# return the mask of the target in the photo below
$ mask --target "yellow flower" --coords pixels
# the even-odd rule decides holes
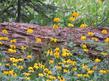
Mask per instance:
[[[88,78],[89,76],[89,74],[83,74],[83,77]]]
[[[0,40],[3,40],[6,41],[10,39],[7,37],[0,37]]]
[[[58,70],[61,70],[63,68],[60,66],[56,66],[57,71]]]
[[[32,57],[32,55],[28,55],[27,58],[27,59],[31,59]]]
[[[22,58],[17,59],[20,61],[18,62],[23,62],[25,60]]]
[[[58,48],[57,46],[54,51],[57,52],[61,51],[60,50],[59,46]]]
[[[53,55],[53,51],[51,49],[47,51],[48,56],[49,55]]]
[[[5,29],[3,29],[2,32],[4,34],[8,34],[8,31]]]
[[[92,41],[93,40],[97,42],[100,40],[96,37],[92,37]]]
[[[25,79],[26,81],[31,79],[29,78],[31,77],[25,77]]]
[[[58,18],[54,18],[53,21],[54,22],[60,22],[60,18],[56,17]]]
[[[48,78],[52,80],[56,80],[56,77],[52,75],[49,75]]]
[[[34,66],[35,69],[38,69],[39,67],[37,63],[35,63]]]
[[[66,81],[64,77],[62,77],[58,76],[59,81]]]
[[[60,56],[59,52],[55,52],[54,55],[55,58],[59,58]]]
[[[41,64],[39,64],[39,67],[43,69],[45,68],[45,65]]]
[[[29,28],[26,30],[27,34],[32,34],[33,33],[33,29],[31,28]]]
[[[85,48],[86,50],[87,46],[86,44],[82,44],[81,46],[84,50]]]
[[[66,81],[64,77],[60,76],[56,77],[60,80],[58,81]]]
[[[34,72],[34,71],[33,67],[28,67],[29,72]]]
[[[4,37],[4,40],[9,40],[9,38],[8,37]]]
[[[82,50],[85,52],[87,52],[90,51],[86,48]]]
[[[77,12],[73,12],[72,15],[74,17],[78,17],[79,15],[79,13]]]
[[[54,60],[49,60],[49,64],[53,64],[54,62]]]
[[[89,69],[87,65],[83,64],[82,63],[82,68],[86,70],[88,70]]]
[[[74,67],[73,66],[72,71],[76,71],[77,69],[78,68]]]
[[[55,24],[53,25],[53,29],[58,29],[59,27],[59,25]]]
[[[11,65],[8,63],[4,65],[7,67],[9,67]]]
[[[42,41],[42,39],[40,38],[36,38],[36,43],[41,43]]]
[[[14,61],[16,59],[14,58],[10,58],[10,61]]]
[[[5,74],[6,74],[16,77],[18,75],[13,71],[15,70],[10,70],[6,72],[5,70]]]
[[[38,74],[39,77],[43,77],[44,75],[41,73]]]
[[[67,55],[68,54],[64,52],[60,55],[62,55],[62,57],[66,57]]]
[[[4,70],[3,73],[4,75],[8,75],[9,73],[9,72]]]
[[[19,60],[14,58],[10,58],[10,61],[14,63],[18,63],[19,61]]]
[[[14,49],[10,49],[12,48],[8,49],[8,53],[16,53],[16,50]]]
[[[87,39],[86,36],[82,35],[81,38],[82,42],[83,41]]]
[[[64,49],[63,47],[62,52],[67,52],[65,53],[69,52],[69,50],[65,48]]]
[[[13,39],[9,41],[12,43],[16,43],[16,39]]]
[[[93,36],[95,34],[92,32],[88,32],[89,37],[90,36]]]
[[[16,47],[13,43],[12,45],[10,45],[11,50],[12,49],[16,49]]]
[[[107,38],[105,38],[104,41],[105,43],[109,43],[109,37]]]
[[[17,64],[16,63],[12,63],[14,64],[12,65],[17,67]]]
[[[89,74],[93,74],[94,72],[94,70],[88,70],[87,74],[88,73]]]
[[[23,50],[26,50],[28,48],[25,46],[21,46],[22,51]]]
[[[108,31],[105,29],[100,32],[103,34],[108,34]]]
[[[51,75],[53,73],[47,68],[46,68],[42,71],[46,74]]]
[[[108,72],[105,70],[100,70],[99,73],[103,74],[107,74]]]
[[[3,37],[0,37],[0,40],[3,40]]]
[[[75,62],[70,59],[67,60],[63,62],[65,63],[72,64],[73,62]]]
[[[13,72],[15,71],[11,70],[7,72],[10,74],[8,75],[13,75],[15,73]]]
[[[57,38],[53,38],[53,36],[50,40],[52,41],[50,42],[55,42],[55,43],[59,40]]]
[[[0,42],[0,46],[4,45],[2,44],[4,43]]]
[[[77,63],[76,61],[71,61],[71,63],[74,67]]]
[[[109,54],[106,52],[100,52],[102,53],[100,54],[105,56]]]
[[[44,73],[47,73],[49,70],[50,69],[46,68],[44,69]]]
[[[69,20],[70,21],[75,21],[75,18],[74,17],[70,17]]]
[[[69,72],[69,70],[65,69],[62,71],[65,73]]]
[[[33,67],[28,67],[28,70],[33,70]]]
[[[68,27],[73,27],[75,26],[71,23],[68,23]]]
[[[97,63],[102,61],[98,58],[96,58],[95,61]]]
[[[22,70],[24,67],[19,65],[18,67],[17,65],[18,69]]]
[[[31,74],[28,72],[24,72],[24,74],[23,72],[24,76],[29,76]]]
[[[82,24],[81,23],[80,28],[86,28],[87,26],[87,24]]]
[[[69,51],[68,49],[63,48],[62,51],[62,55],[61,53],[62,57],[66,57],[72,55]]]
[[[84,76],[82,75],[84,74],[78,74],[75,76],[80,77]]]

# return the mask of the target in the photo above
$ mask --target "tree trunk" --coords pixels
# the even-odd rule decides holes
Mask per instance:
[[[21,16],[21,0],[18,0],[17,5],[17,15],[16,22],[20,22]]]

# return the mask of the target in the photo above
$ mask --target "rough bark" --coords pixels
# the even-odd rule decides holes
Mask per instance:
[[[80,40],[81,35],[86,35],[89,40],[90,38],[87,34],[88,31],[91,31],[95,33],[95,35],[94,36],[98,38],[103,40],[104,39],[108,37],[109,37],[109,34],[105,35],[101,34],[101,30],[103,29],[107,29],[109,33],[109,29],[108,27],[98,28],[91,27],[85,28],[60,28],[57,30],[55,30],[51,27],[41,26],[33,24],[17,23],[1,23],[0,25],[0,36],[5,36],[3,33],[2,35],[1,30],[5,28],[6,29],[9,31],[9,34],[5,35],[8,36],[10,40],[14,38],[18,40],[17,41],[16,45],[19,50],[20,48],[20,46],[23,45],[27,45],[31,47],[34,52],[34,56],[40,58],[40,53],[42,53],[42,48],[47,48],[49,41],[50,43],[50,38],[53,37],[57,38],[58,40],[58,42],[54,44],[55,43],[52,43],[52,47],[58,47],[56,46],[62,47],[66,47],[70,50],[75,49],[73,48],[77,49],[75,47],[69,48],[67,45],[69,40],[76,44],[76,46],[80,47],[81,43],[85,43],[84,42]],[[92,44],[87,47],[91,50],[88,53],[89,55],[93,57],[94,56],[95,58],[98,54],[99,56],[100,51],[98,51],[94,49],[92,49],[96,47],[96,44]],[[30,27],[34,29],[34,32],[32,34],[28,34],[26,33],[26,29]],[[38,37],[42,39],[42,43],[40,44],[35,43],[35,37]],[[4,42],[4,46],[5,44],[6,48],[8,48],[10,44],[9,42]],[[106,44],[104,47],[105,50],[109,50],[109,44]],[[18,55],[21,55],[21,52],[19,52]],[[3,50],[6,51],[6,50],[7,49]]]

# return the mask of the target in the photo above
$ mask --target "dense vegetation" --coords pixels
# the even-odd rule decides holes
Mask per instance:
[[[0,24],[0,81],[108,81],[109,79],[109,27],[109,0],[0,0],[0,21],[2,24]],[[38,24],[34,26],[33,24],[32,25],[26,24],[26,25],[18,23],[13,23],[14,22],[33,23]],[[38,25],[45,25],[52,27],[52,28],[41,26]],[[40,52],[37,53],[38,49],[35,48],[40,48]],[[1,22],[11,22],[11,23],[3,23]],[[66,36],[62,38],[61,36]],[[78,38],[75,37],[78,36]]]
[[[80,17],[74,22],[73,23],[77,25],[77,26],[83,23],[85,23],[89,25],[100,26],[109,26],[108,21],[109,23],[109,0],[78,0],[80,1],[74,0],[42,0],[0,0],[0,8],[1,6],[0,13],[0,22],[7,21],[16,21],[25,22],[34,23],[42,25],[51,25],[52,23],[52,19],[55,17],[60,17],[62,21],[61,24],[61,26],[67,26],[68,18],[70,16],[71,12],[75,12],[75,11],[79,13],[80,15]]]

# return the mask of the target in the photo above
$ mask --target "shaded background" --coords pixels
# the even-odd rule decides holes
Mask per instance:
[[[52,25],[52,19],[55,17],[60,17],[61,19],[61,26],[66,26],[67,19],[71,13],[75,11],[79,13],[80,15],[79,19],[75,22],[73,23],[77,26],[78,26],[82,23],[85,23],[91,26],[109,26],[109,0],[0,0],[0,22],[20,22],[29,23],[33,23],[41,25]]]

